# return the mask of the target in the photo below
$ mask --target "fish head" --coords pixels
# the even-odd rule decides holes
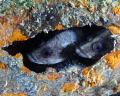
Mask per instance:
[[[93,59],[98,59],[104,55],[110,52],[114,47],[114,39],[110,36],[112,35],[111,31],[107,29],[104,29],[100,31],[96,34],[94,34],[88,37],[88,40],[84,42],[85,43],[79,45],[78,47],[77,45],[76,52],[80,57],[81,57]]]
[[[71,30],[67,30],[65,31],[64,31],[58,34],[52,38],[45,42],[41,43],[39,47],[35,49],[27,55],[29,60],[32,62],[39,64],[55,64],[63,61],[67,58],[65,56],[61,55],[63,50],[69,45],[73,44],[76,40],[76,38],[77,38],[75,33]]]
[[[61,50],[56,49],[58,48],[54,48],[47,46],[43,47],[41,49],[41,47],[33,51],[27,55],[29,60],[32,62],[39,64],[55,64],[63,61],[65,58],[62,58],[60,55]]]

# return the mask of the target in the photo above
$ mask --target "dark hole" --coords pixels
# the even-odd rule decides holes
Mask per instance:
[[[69,7],[73,7],[72,6],[69,2],[67,6]]]
[[[47,69],[45,68],[51,67],[56,68],[58,71],[65,68],[67,65],[68,67],[68,63],[74,61],[72,60],[77,60],[77,62],[79,62],[86,66],[89,66],[93,64],[98,61],[101,57],[100,57],[96,59],[89,59],[78,56],[75,52],[75,49],[77,45],[85,41],[86,39],[87,41],[87,37],[103,29],[105,29],[105,28],[100,26],[93,25],[90,27],[91,26],[78,27],[74,27],[69,29],[76,30],[82,29],[84,33],[83,32],[84,36],[81,41],[79,37],[78,40],[71,46],[72,45],[65,47],[67,48],[64,48],[62,52],[65,53],[63,57],[67,57],[68,58],[64,61],[56,64],[50,64],[52,65],[46,64],[39,64],[31,62],[26,55],[26,53],[28,53],[37,48],[39,48],[39,46],[43,41],[45,42],[49,40],[51,38],[63,31],[64,30],[59,31],[55,30],[57,31],[51,31],[47,34],[43,32],[36,35],[35,38],[32,38],[25,41],[17,41],[13,42],[13,44],[7,47],[2,48],[2,49],[7,51],[10,55],[14,55],[18,53],[21,53],[23,56],[23,60],[24,66],[25,66],[30,69],[30,70],[38,73],[41,72],[43,72]],[[113,48],[113,47],[112,45],[112,49],[108,49],[109,51],[107,52],[110,52]],[[45,53],[46,55],[50,53]],[[113,42],[113,40],[110,41]],[[74,65],[73,63],[72,65]]]
[[[52,15],[47,15],[46,20],[49,21],[51,16]]]

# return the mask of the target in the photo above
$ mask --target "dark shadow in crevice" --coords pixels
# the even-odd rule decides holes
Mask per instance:
[[[59,30],[53,31],[51,31],[47,34],[43,32],[40,33],[35,36],[35,38],[32,38],[25,41],[17,41],[13,42],[13,44],[7,47],[2,48],[2,49],[7,51],[9,54],[14,56],[15,55],[18,53],[21,53],[23,56],[23,60],[24,66],[25,66],[30,69],[30,70],[38,73],[41,72],[43,72],[47,69],[45,68],[51,67],[56,68],[59,72],[59,69],[63,69],[63,68],[68,65],[67,64],[66,62],[73,62],[71,61],[76,60],[81,63],[85,65],[85,66],[89,66],[93,64],[99,60],[101,58],[97,59],[89,59],[83,58],[79,56],[75,53],[75,48],[81,41],[81,43],[85,41],[89,35],[93,34],[103,29],[104,29],[104,27],[93,25],[91,27],[89,26],[79,27],[69,28],[73,30],[78,30],[82,28],[82,31],[83,29],[85,35],[84,40],[83,38],[80,42],[76,42],[75,45],[76,46],[70,46],[70,47],[68,46],[71,51],[66,54],[66,58],[67,56],[71,56],[68,59],[63,62],[51,65],[47,64],[43,65],[45,64],[37,64],[30,61],[29,60],[26,54],[39,47],[40,44],[44,41],[44,42],[48,40],[58,34],[64,30],[58,31]],[[67,48],[63,50],[65,51],[69,49],[67,49]]]

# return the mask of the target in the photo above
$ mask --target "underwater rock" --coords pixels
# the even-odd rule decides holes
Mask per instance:
[[[119,37],[120,33],[120,4],[119,0],[0,0],[0,59],[0,95],[2,96],[11,95],[15,96],[19,95],[28,96],[26,95],[41,96],[64,96],[62,95],[68,96],[72,95],[73,96],[107,96],[111,94],[115,94],[120,91],[120,45],[119,41],[115,41],[114,46],[114,50],[106,55],[104,59],[100,59],[98,62],[94,63],[88,67],[81,69],[81,67],[73,68],[77,71],[70,71],[68,74],[66,71],[56,72],[57,71],[52,72],[36,73],[32,70],[26,73],[26,67],[35,67],[37,71],[37,68],[36,63],[31,66],[30,62],[26,61],[24,54],[31,52],[32,46],[20,48],[25,44],[20,44],[23,40],[28,41],[32,38],[37,37],[37,34],[47,33],[50,33],[50,31],[59,30],[65,30],[72,27],[82,27],[88,25],[92,25],[94,24],[98,26],[106,27],[116,34],[111,36],[120,41]],[[17,46],[13,46],[11,52],[6,51],[3,50],[4,48],[15,44],[13,43],[18,42]],[[36,43],[40,44],[39,40],[32,44],[37,47]],[[40,65],[42,71],[44,63]],[[13,30],[7,30],[11,28]],[[28,66],[25,66],[27,62]],[[70,63],[68,61],[67,65]],[[78,46],[79,48],[79,43]],[[55,68],[55,64],[54,65]]]

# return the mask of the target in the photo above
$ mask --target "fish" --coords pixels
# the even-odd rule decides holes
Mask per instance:
[[[101,31],[91,33],[89,32],[85,32],[80,28],[75,28],[73,29],[63,30],[63,31],[53,37],[49,39],[45,42],[42,42],[39,46],[39,47],[35,49],[28,53],[27,54],[28,59],[32,62],[34,63],[41,64],[49,64],[47,65],[57,64],[75,57],[73,56],[77,54],[81,59],[81,57],[91,59],[98,59],[102,57],[104,55],[110,52],[114,47],[114,39],[110,36],[112,35],[111,31],[105,28],[100,30]],[[70,46],[71,45],[73,46]],[[82,63],[82,60],[81,61]]]
[[[90,36],[87,37],[87,40],[81,43],[77,46],[75,51],[77,54],[78,55],[81,57],[91,59],[98,59],[100,58],[111,51],[112,49],[113,51],[114,45],[114,41],[115,39],[111,37],[112,33],[110,30],[106,29],[104,29],[100,30],[101,31],[95,33]]]
[[[74,60],[69,60],[65,62],[63,63],[65,64],[59,63],[59,64],[56,68],[57,71],[64,71],[68,73],[78,71],[76,70],[81,70],[86,67],[86,65],[80,62],[76,59],[72,59]]]
[[[75,27],[64,30],[59,30],[51,31],[47,34],[43,33],[43,32],[36,35],[35,38],[31,38],[25,41],[13,42],[13,44],[7,47],[4,47],[3,50],[6,50],[10,54],[14,56],[17,53],[21,53],[23,56],[23,61],[24,65],[32,71],[39,73],[40,72],[45,72],[46,68],[50,67],[54,68],[58,71],[63,71],[61,70],[70,71],[74,71],[74,69],[82,69],[88,66],[90,66],[99,60],[101,57],[110,52],[113,50],[114,46],[114,39],[111,37],[112,33],[111,31],[103,27],[97,26],[85,26],[81,27]],[[75,63],[74,61],[75,59]]]
[[[66,30],[62,32],[51,38],[47,41],[46,42],[42,42],[39,46],[40,47],[36,49],[31,52],[27,53],[27,56],[30,61],[34,63],[41,64],[54,64],[64,61],[66,59],[65,56],[61,56],[61,53],[65,47],[66,48],[68,45],[73,44],[77,41],[77,37],[76,33],[72,30]]]

